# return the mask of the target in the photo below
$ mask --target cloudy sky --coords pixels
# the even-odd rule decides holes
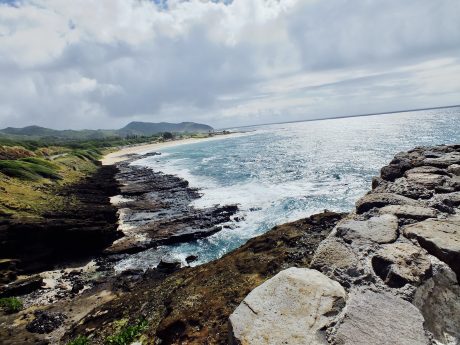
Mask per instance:
[[[0,127],[35,124],[55,128],[118,128],[133,120],[148,121],[193,121],[207,123],[217,128],[230,126],[378,112],[401,109],[460,104],[460,0],[234,0],[218,1],[190,0],[0,0]]]

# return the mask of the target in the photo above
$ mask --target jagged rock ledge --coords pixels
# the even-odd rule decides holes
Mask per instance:
[[[151,156],[160,155],[154,152],[143,155],[134,155],[129,159],[117,164],[118,172],[115,176],[120,185],[120,195],[115,198],[115,205],[119,208],[120,228],[124,235],[105,250],[105,254],[113,254],[134,253],[160,245],[187,242],[209,236],[221,230],[223,224],[230,225],[233,220],[232,216],[238,211],[237,205],[218,205],[207,208],[195,209],[190,203],[201,196],[198,190],[190,187],[188,181],[173,175],[164,174],[143,166],[133,165],[134,161]]]
[[[230,317],[230,344],[260,345],[269,344],[327,344],[340,345],[394,344],[411,345],[444,344],[458,345],[460,341],[460,144],[449,146],[423,147],[397,154],[390,164],[382,168],[380,176],[373,179],[372,191],[357,201],[355,211],[338,223],[326,239],[320,244],[313,257],[310,268],[284,270],[251,292]]]

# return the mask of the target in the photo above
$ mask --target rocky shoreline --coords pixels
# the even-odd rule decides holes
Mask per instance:
[[[317,249],[309,268],[287,270],[252,291],[230,317],[232,333],[231,344],[350,344],[411,344],[460,344],[460,270],[460,144],[416,149],[396,155],[389,165],[382,168],[380,177],[374,178],[372,191],[357,201],[356,210],[339,222]],[[294,303],[297,307],[289,308]]]
[[[415,149],[398,155],[372,182],[372,191],[356,202],[356,210],[348,215],[327,212],[276,227],[215,261],[194,267],[181,267],[180,263],[163,260],[158,267],[145,271],[129,270],[117,275],[113,270],[115,263],[131,254],[162,244],[184,242],[210,235],[235,221],[236,205],[218,206],[202,210],[192,208],[189,203],[200,196],[199,191],[189,187],[187,181],[130,164],[140,156],[135,156],[104,171],[110,174],[107,187],[99,186],[96,179],[93,189],[81,189],[88,198],[88,214],[74,212],[89,222],[93,219],[110,225],[111,240],[102,246],[96,240],[98,254],[86,253],[81,264],[62,268],[31,277],[30,290],[20,292],[26,308],[16,314],[0,314],[0,338],[4,344],[64,344],[79,336],[88,338],[90,344],[105,344],[109,336],[119,331],[121,324],[132,325],[145,319],[141,340],[149,344],[295,344],[457,344],[460,340],[460,288],[458,284],[460,243],[460,145]],[[118,208],[121,225],[118,232],[112,217]],[[107,202],[110,195],[116,208]],[[10,291],[9,295],[19,295],[18,290]],[[3,264],[3,269],[15,261]]]
[[[124,236],[105,250],[105,254],[113,254],[134,253],[160,245],[187,242],[209,236],[221,230],[223,225],[232,221],[232,217],[238,210],[237,205],[216,206],[203,209],[196,209],[189,204],[194,200],[200,198],[199,190],[189,187],[188,181],[175,176],[156,172],[151,169],[130,164],[138,159],[158,155],[158,153],[151,153],[142,156],[136,155],[127,160],[117,164],[118,172],[115,176],[120,185],[120,194],[115,203],[119,210],[121,226]]]

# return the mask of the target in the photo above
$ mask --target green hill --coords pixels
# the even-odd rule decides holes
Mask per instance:
[[[180,133],[206,133],[214,129],[208,125],[191,122],[174,123],[160,122],[162,123],[139,122],[132,122],[122,128],[115,130],[57,130],[36,126],[30,126],[19,128],[8,127],[4,129],[0,130],[0,137],[11,139],[38,139],[49,138],[75,140],[84,140],[101,139],[113,137],[140,136],[151,136],[156,134],[165,132]]]

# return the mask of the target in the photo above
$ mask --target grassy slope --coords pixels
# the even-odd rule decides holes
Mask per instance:
[[[4,216],[16,218],[30,217],[33,218],[40,218],[45,212],[56,211],[66,207],[72,206],[76,201],[70,198],[59,195],[56,191],[69,184],[73,184],[89,174],[93,173],[97,168],[96,162],[74,152],[70,152],[66,154],[48,162],[54,165],[50,170],[60,178],[48,178],[41,176],[30,178],[18,175],[17,177],[8,176],[4,173],[0,172],[0,216]],[[11,160],[7,163],[20,163],[15,165],[19,168],[15,171],[21,171],[23,163],[29,163],[18,160]]]

